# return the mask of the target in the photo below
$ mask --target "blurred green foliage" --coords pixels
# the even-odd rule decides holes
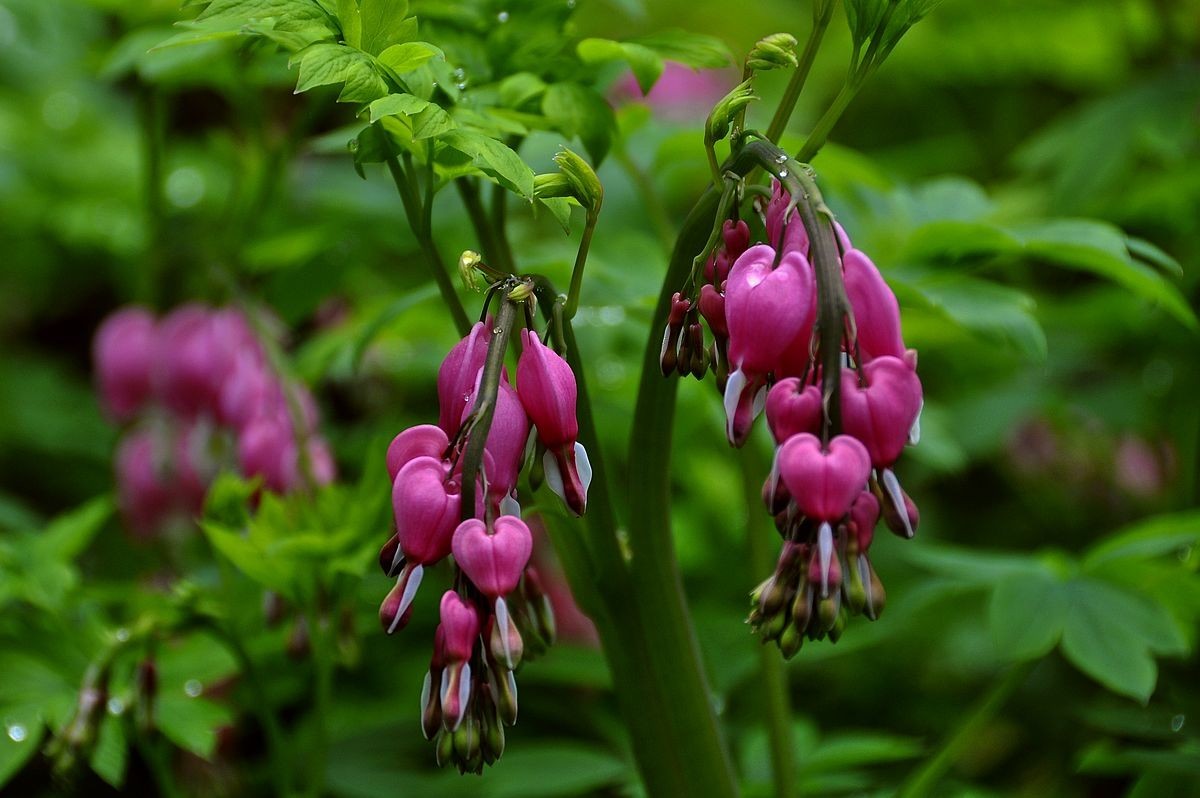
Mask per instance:
[[[434,372],[455,335],[390,182],[359,137],[357,177],[347,147],[364,125],[306,59],[289,72],[287,53],[216,22],[180,30],[176,0],[6,0],[0,6],[0,604],[0,782],[11,795],[133,793],[276,794],[322,768],[330,795],[543,796],[638,794],[639,787],[602,656],[587,645],[561,645],[522,672],[522,714],[501,764],[477,781],[436,771],[416,719],[436,591],[423,594],[403,642],[376,633],[375,608],[387,585],[370,560],[388,525],[381,452],[393,432],[435,416]],[[814,164],[829,205],[897,291],[926,392],[922,439],[901,470],[923,513],[916,542],[879,541],[874,558],[892,601],[879,623],[855,622],[838,645],[809,645],[786,667],[803,795],[887,795],[937,769],[941,795],[1200,795],[1196,634],[1200,610],[1200,473],[1196,307],[1200,238],[1200,6],[1192,0],[999,0],[984,4],[950,0],[914,28],[857,98]],[[110,496],[114,431],[104,420],[90,389],[89,338],[102,316],[129,300],[165,309],[191,297],[217,302],[249,294],[291,326],[290,366],[318,391],[344,479],[315,503],[271,499],[245,517],[246,486],[229,476],[214,489],[203,534],[145,544],[124,536]],[[606,456],[622,479],[639,356],[673,231],[708,179],[700,118],[668,120],[634,102],[612,111],[583,75],[562,75],[548,27],[515,44],[499,19],[504,3],[475,4],[497,20],[484,47],[455,33],[454,5],[412,3],[483,108],[514,107],[547,91],[537,113],[507,117],[529,135],[516,161],[471,139],[438,169],[474,168],[527,195],[532,172],[553,172],[552,153],[577,136],[601,166],[606,195],[576,326]],[[724,436],[720,402],[709,384],[682,387],[674,457],[674,537],[714,694],[746,795],[772,794],[759,649],[741,621],[755,573],[745,537],[775,535]],[[626,61],[646,81],[673,40],[638,38],[680,27],[717,38],[738,55],[776,29],[807,35],[810,5],[579,0],[555,5],[602,79],[615,79]],[[48,739],[71,722],[89,663],[110,661],[113,677],[87,768],[67,782],[53,775]],[[511,197],[509,233],[522,268],[566,284],[575,246],[544,212]],[[783,143],[795,150],[844,80],[851,39],[839,11]],[[133,715],[142,645],[156,649],[160,746],[140,743]],[[452,191],[434,204],[434,238],[449,263],[478,242]],[[764,127],[787,74],[771,73],[748,124]],[[414,139],[445,123],[425,105],[399,113]],[[288,598],[288,619],[272,626],[260,608],[263,586]],[[290,774],[271,771],[279,748],[322,752]],[[324,733],[310,711],[321,676],[332,680]],[[765,433],[752,441],[753,483],[770,465]],[[310,31],[270,29],[285,48]],[[493,77],[515,71],[530,77],[489,89]]]

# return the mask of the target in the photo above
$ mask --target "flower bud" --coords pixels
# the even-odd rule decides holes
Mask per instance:
[[[857,349],[863,361],[867,362],[881,356],[889,355],[904,360],[906,351],[901,334],[898,302],[876,267],[866,255],[857,249],[850,249],[843,257],[843,269],[846,292],[851,304],[855,320]]]
[[[94,369],[103,405],[107,412],[117,421],[129,421],[150,399],[153,392],[153,377],[158,329],[153,313],[143,308],[130,305],[109,315],[97,329],[92,346]]]
[[[672,298],[666,326],[660,351],[660,366],[664,376],[668,376],[679,367],[682,360],[680,350],[681,343],[686,317],[691,308],[691,301],[676,291]]]
[[[437,379],[437,389],[439,401],[439,425],[448,436],[453,437],[458,431],[465,407],[473,394],[478,375],[486,360],[490,338],[487,327],[483,322],[477,322],[463,339],[452,348],[440,366]]]

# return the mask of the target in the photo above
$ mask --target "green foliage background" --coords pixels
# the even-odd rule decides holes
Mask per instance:
[[[375,609],[388,584],[371,562],[388,529],[382,447],[398,429],[436,417],[435,371],[455,337],[389,179],[368,157],[359,179],[345,148],[361,127],[333,87],[295,96],[285,53],[230,37],[146,52],[178,33],[176,2],[2,0],[0,7],[0,668],[0,778],[12,795],[154,791],[156,767],[185,794],[270,794],[269,717],[296,750],[316,752],[330,795],[539,796],[637,794],[640,789],[600,653],[563,644],[521,673],[522,714],[502,762],[479,780],[436,771],[416,718],[437,592],[421,595],[412,627],[396,640],[376,633]],[[786,668],[803,795],[890,794],[929,762],[948,770],[937,795],[1200,795],[1200,692],[1197,681],[1200,418],[1196,307],[1200,238],[1200,8],[1193,0],[948,0],[912,30],[855,101],[814,164],[830,206],[896,290],[926,390],[922,439],[900,470],[923,515],[917,540],[879,539],[873,553],[890,601],[879,623],[854,620],[839,644],[809,644]],[[117,432],[103,420],[90,385],[89,338],[103,315],[131,300],[166,308],[191,297],[218,302],[252,295],[295,329],[288,362],[318,393],[345,482],[310,507],[266,502],[244,537],[243,485],[219,482],[205,534],[154,546],[130,542],[112,509],[111,460]],[[596,140],[606,112],[568,104],[587,150],[609,152],[599,172],[607,191],[576,327],[606,454],[622,478],[640,353],[673,231],[708,180],[700,119],[661,119],[637,104],[618,109],[612,144]],[[770,461],[763,429],[743,458],[724,444],[721,405],[710,383],[683,385],[674,454],[674,536],[714,695],[746,796],[772,794],[759,648],[743,623],[747,591],[766,574],[750,564],[749,534],[775,542],[753,483]],[[71,783],[53,780],[42,745],[69,720],[86,666],[145,617],[163,619],[182,608],[210,621],[161,643],[158,725],[168,744],[153,750],[133,744],[123,712],[108,713],[85,773]],[[809,4],[581,0],[570,24],[574,36],[622,39],[678,27],[718,37],[739,57],[768,32],[808,33]],[[548,215],[511,196],[511,238],[521,266],[566,284],[575,247]],[[851,42],[839,11],[783,144],[793,151],[840,87]],[[268,629],[259,610],[262,586],[287,596],[315,630],[311,657],[288,658],[291,624]],[[452,190],[434,205],[434,237],[448,262],[478,242]],[[337,667],[324,735],[313,718],[311,684],[323,656]],[[563,130],[534,133],[519,152],[535,172],[549,172]],[[749,124],[764,127],[787,75],[767,75]],[[331,600],[354,619],[350,632],[319,612]],[[131,698],[131,662],[117,667],[115,697]],[[518,189],[505,166],[468,152]]]

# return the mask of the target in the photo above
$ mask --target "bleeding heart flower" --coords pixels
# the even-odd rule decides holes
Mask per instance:
[[[916,373],[901,359],[890,356],[881,356],[864,364],[862,371],[866,385],[860,386],[855,372],[848,369],[841,372],[841,391],[842,419],[844,430],[862,442],[870,454],[874,468],[888,468],[898,459],[906,444],[922,404],[922,388]]]
[[[898,302],[876,267],[866,255],[857,249],[850,249],[843,257],[843,269],[846,292],[852,307],[857,333],[857,343],[860,356],[865,362],[883,356],[892,356],[903,359],[906,351],[901,334],[900,318]]]
[[[799,252],[786,252],[775,268],[776,251],[768,245],[757,245],[747,250],[732,267],[725,289],[725,312],[729,335],[730,362],[736,368],[751,374],[767,374],[777,367],[780,355],[805,327],[812,325],[809,314],[815,290],[812,270]]]
[[[516,486],[530,431],[530,421],[523,407],[517,392],[505,379],[500,379],[494,409],[485,449],[490,458],[486,471],[489,495],[496,505],[508,497]],[[464,411],[463,420],[473,411],[473,400]]]
[[[427,424],[410,427],[398,434],[388,446],[386,461],[389,477],[393,482],[402,467],[412,460],[424,456],[441,460],[449,447],[449,440],[446,433],[441,427]]]
[[[449,590],[443,596],[440,604],[441,652],[444,665],[440,690],[440,702],[444,728],[451,731],[456,730],[462,721],[470,702],[471,688],[471,668],[469,663],[479,638],[480,626],[478,612],[472,604],[462,598],[454,590]]]
[[[439,369],[437,380],[437,388],[439,400],[439,425],[451,438],[458,431],[463,414],[463,407],[469,406],[479,372],[485,364],[490,336],[486,325],[482,322],[477,322],[465,337],[450,350]]]
[[[453,533],[452,550],[456,561],[468,577],[483,594],[493,599],[501,598],[516,589],[532,552],[532,535],[524,521],[514,516],[500,516],[493,524],[493,531],[490,535],[484,522],[478,519],[470,519],[461,523]]]
[[[801,386],[799,379],[794,377],[778,381],[768,393],[765,407],[767,421],[777,444],[781,444],[794,435],[804,432],[815,434],[820,432],[822,422],[823,406],[820,390],[816,385]]]
[[[867,483],[871,468],[870,457],[862,443],[847,435],[836,435],[824,450],[817,436],[802,432],[788,439],[779,452],[779,470],[800,511],[805,516],[833,524],[846,515],[855,499]]]
[[[94,368],[103,405],[110,415],[117,421],[128,421],[149,401],[153,392],[153,376],[158,328],[152,312],[140,307],[126,307],[108,316],[97,331],[93,343]]]

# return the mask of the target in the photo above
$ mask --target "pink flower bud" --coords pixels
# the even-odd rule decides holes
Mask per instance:
[[[486,325],[482,322],[477,322],[465,337],[450,350],[439,369],[437,380],[437,388],[440,408],[438,425],[451,437],[458,431],[464,407],[468,405],[479,373],[485,363],[490,336]]]
[[[400,551],[408,561],[425,565],[441,560],[450,553],[453,534],[459,520],[460,504],[460,487],[458,481],[448,477],[448,465],[436,457],[421,456],[409,461],[398,473],[393,484],[392,500]]]
[[[846,514],[866,483],[871,471],[870,457],[862,443],[847,435],[838,435],[831,440],[827,448],[822,449],[821,442],[815,435],[800,433],[790,438],[781,448],[779,454],[779,466],[780,472],[800,511],[807,517],[834,524]]]
[[[153,390],[153,373],[156,345],[157,325],[153,315],[146,308],[128,307],[109,315],[97,330],[93,343],[94,368],[103,405],[110,415],[118,421],[129,421],[151,397]]]
[[[880,516],[880,505],[874,494],[869,491],[862,491],[854,502],[851,508],[850,518],[852,527],[851,532],[854,537],[859,553],[867,552],[873,540],[873,532]]]
[[[773,195],[768,205],[765,217],[765,224],[768,244],[785,252],[797,252],[807,258],[809,247],[809,243],[806,229],[794,208],[790,208],[791,197],[777,180],[773,180]]]
[[[237,430],[244,429],[250,422],[272,410],[280,400],[281,389],[276,379],[258,356],[252,352],[238,353],[233,369],[220,389],[218,404],[218,417],[221,422]]]
[[[815,434],[820,433],[823,411],[820,389],[816,385],[801,386],[799,379],[794,377],[777,382],[768,393],[765,408],[767,421],[777,444],[781,444],[794,435],[804,432]]]
[[[307,442],[309,464],[313,480],[318,487],[332,483],[336,478],[337,472],[336,463],[329,445],[323,438],[314,435],[310,437]]]
[[[862,370],[866,385],[860,387],[855,371],[845,369],[841,374],[841,394],[843,429],[864,444],[871,456],[872,465],[877,468],[888,468],[900,457],[921,407],[922,391],[920,382],[914,371],[901,359],[885,355],[866,363]]]
[[[216,412],[221,386],[234,365],[234,359],[239,347],[240,333],[225,316],[220,321],[207,307],[189,303],[174,310],[162,322],[158,360],[159,376],[163,398],[168,407],[183,416]]]
[[[699,311],[706,321],[714,336],[728,338],[728,332],[725,313],[725,296],[711,284],[706,284],[701,287],[700,296],[698,302]]]
[[[523,350],[517,366],[517,391],[526,412],[536,427],[539,440],[550,450],[574,444],[578,436],[578,425],[576,415],[577,388],[575,375],[564,359],[540,341],[536,333],[530,330],[522,330]]]
[[[514,516],[501,516],[493,523],[493,531],[490,535],[483,521],[472,519],[462,522],[453,534],[452,549],[455,559],[465,574],[483,594],[494,600],[503,597],[517,588],[532,551],[532,535],[524,521]]]
[[[446,433],[441,427],[432,425],[418,425],[409,428],[398,434],[389,445],[386,457],[386,462],[390,480],[394,482],[397,474],[403,466],[415,458],[424,456],[442,460],[449,446],[449,440]]]
[[[812,270],[799,252],[786,252],[775,269],[775,249],[766,245],[757,245],[747,250],[732,267],[725,291],[725,313],[729,334],[729,354],[731,365],[749,374],[766,374],[775,370],[785,349],[811,322],[809,311],[812,306],[815,289]]]
[[[901,335],[900,318],[898,302],[876,267],[866,255],[857,249],[850,249],[843,257],[843,268],[846,291],[852,307],[857,333],[857,342],[860,355],[864,362],[887,354],[904,360],[906,350]]]
[[[479,638],[480,626],[478,613],[473,605],[465,601],[454,591],[450,590],[443,595],[440,606],[442,638],[442,657],[445,663],[440,692],[440,699],[444,727],[452,731],[457,729],[466,713],[470,702],[471,684],[471,670],[469,662]]]

